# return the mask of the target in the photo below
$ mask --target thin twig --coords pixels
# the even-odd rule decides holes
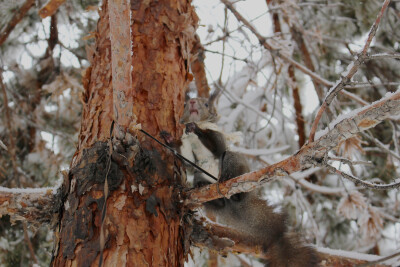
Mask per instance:
[[[391,82],[375,84],[368,83],[354,82],[350,82],[349,85],[344,86],[345,89],[356,89],[369,88],[373,88],[379,86],[392,86],[396,87],[400,85],[400,83],[396,82]],[[342,89],[341,94],[343,91]]]
[[[381,263],[385,261],[396,257],[400,255],[400,251],[397,252],[393,254],[382,258],[378,260],[369,262],[364,264],[357,265],[356,267],[363,267],[374,266],[379,263]]]
[[[325,110],[330,104],[339,92],[343,89],[345,85],[349,83],[351,79],[357,71],[358,69],[364,61],[367,56],[367,52],[372,41],[375,35],[382,17],[386,9],[390,2],[390,0],[385,0],[385,1],[377,18],[371,28],[366,42],[361,52],[358,54],[356,59],[351,63],[347,66],[346,74],[342,76],[341,80],[334,85],[329,91],[327,95],[316,116],[311,129],[309,137],[309,142],[313,142],[317,128],[319,122]]]
[[[35,0],[27,0],[19,9],[15,11],[14,15],[10,21],[4,29],[4,31],[0,33],[0,46],[5,42],[11,32],[15,27],[23,18],[30,9],[35,3]]]
[[[385,59],[388,58],[396,59],[400,59],[400,53],[380,53],[382,54],[367,55],[365,59],[366,60]]]
[[[382,185],[368,182],[360,179],[354,176],[348,174],[339,170],[332,166],[328,164],[323,164],[325,165],[320,165],[326,167],[327,169],[333,173],[334,173],[338,174],[347,179],[353,182],[357,185],[359,184],[364,187],[367,188],[375,189],[380,190],[394,189],[400,187],[400,182],[396,182]]]
[[[373,163],[369,161],[352,161],[346,158],[336,157],[328,157],[328,160],[339,161],[345,164],[350,165],[368,165],[373,166]]]
[[[291,64],[295,67],[315,80],[323,85],[330,86],[330,81],[324,79],[314,72],[309,69],[305,66],[297,62],[287,55],[286,55],[280,51],[280,47],[274,45],[267,41],[267,38],[263,36],[238,12],[228,0],[221,0],[233,14],[234,14],[238,21],[241,21],[258,39],[261,45],[263,45],[265,49],[269,50],[271,54],[277,56],[286,62]]]
[[[234,60],[242,61],[246,63],[248,63],[248,60],[246,59],[238,58],[234,56],[225,54],[226,53],[222,53],[218,51],[208,50],[210,49],[205,49],[204,51],[211,53],[217,54],[231,58]]]
[[[372,137],[366,133],[361,133],[363,137],[367,138],[370,141],[374,143],[375,143],[376,146],[383,150],[387,153],[391,155],[395,158],[399,160],[400,160],[400,155],[397,154],[391,150],[387,148],[385,144],[381,143],[380,141],[375,138]]]
[[[329,151],[337,147],[340,142],[352,137],[361,131],[364,131],[376,125],[389,117],[400,114],[400,89],[397,92],[382,99],[368,106],[353,111],[352,115],[345,118],[331,126],[329,131],[321,131],[321,135],[319,139],[312,143],[305,144],[298,152],[287,158],[279,162],[252,172],[244,174],[221,183],[208,185],[203,187],[190,190],[187,194],[187,198],[184,203],[190,208],[197,206],[197,205],[223,196],[228,198],[232,195],[242,192],[248,192],[278,177],[284,177],[295,172],[315,166],[321,165],[325,162]],[[390,189],[400,185],[400,181],[399,184],[381,185],[372,188],[381,189]],[[357,183],[361,181],[355,180]]]

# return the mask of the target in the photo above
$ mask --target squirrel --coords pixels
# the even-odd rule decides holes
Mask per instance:
[[[311,267],[318,266],[318,257],[315,249],[302,243],[298,234],[288,231],[287,222],[287,216],[283,213],[274,212],[275,207],[268,205],[266,201],[259,198],[258,192],[256,191],[239,193],[228,198],[221,198],[207,202],[203,205],[208,216],[216,218],[218,222],[241,232],[249,239],[245,241],[252,245],[259,246],[268,259],[268,267]],[[226,135],[219,131],[214,122],[218,116],[213,103],[215,96],[211,96],[210,99],[202,98],[193,98],[186,101],[183,115],[180,122],[186,124],[186,135],[182,139],[182,148],[187,140],[190,144],[196,163],[219,178],[218,182],[222,182],[249,172],[250,168],[244,156],[238,153],[229,151],[226,144]],[[194,176],[194,187],[200,187],[215,182],[202,173],[195,171]],[[215,169],[210,170],[210,166]]]
[[[185,102],[184,112],[180,120],[181,123],[186,125],[186,131],[182,136],[180,142],[181,142],[180,151],[186,157],[192,160],[202,168],[206,170],[215,177],[218,177],[220,170],[220,158],[226,153],[229,155],[234,152],[227,151],[227,141],[234,142],[238,140],[237,134],[224,134],[214,122],[218,119],[218,115],[214,106],[215,94],[213,94],[209,99],[205,98],[194,98],[190,99]],[[248,168],[244,161],[238,162],[237,168]],[[206,175],[204,178],[212,183],[216,181]]]

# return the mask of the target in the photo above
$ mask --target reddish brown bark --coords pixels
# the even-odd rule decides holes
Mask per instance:
[[[305,128],[304,119],[302,115],[302,107],[299,93],[299,89],[297,85],[294,69],[293,65],[289,65],[288,70],[289,77],[293,81],[292,86],[294,104],[296,115],[296,120],[297,130],[299,138],[298,143],[300,149],[305,143]],[[281,33],[281,27],[278,13],[274,12],[272,14],[272,18],[274,29],[274,33]],[[305,62],[309,59],[309,63],[311,63],[311,67],[306,63],[306,65],[310,70],[315,71],[313,66],[307,49],[304,44],[304,42],[301,38],[303,46],[301,46],[302,52],[304,52]],[[267,0],[267,5],[270,7],[272,0]],[[319,84],[315,83],[315,86]]]
[[[210,89],[208,83],[206,75],[204,61],[205,57],[204,48],[202,45],[198,36],[196,36],[195,41],[193,45],[193,48],[192,53],[194,57],[193,61],[191,64],[191,69],[193,73],[198,94],[199,97],[209,97],[209,93]]]
[[[61,5],[66,1],[64,0],[50,0],[39,10],[39,14],[42,19],[47,18],[45,17],[51,16],[56,13],[56,12]]]
[[[93,64],[85,73],[83,83],[85,88],[81,130],[77,150],[72,161],[69,177],[65,185],[67,189],[58,237],[58,244],[54,252],[53,266],[98,266],[100,259],[100,228],[103,223],[105,238],[105,244],[102,258],[103,266],[182,266],[187,253],[184,246],[184,233],[181,222],[184,212],[181,205],[179,188],[181,176],[180,165],[171,154],[139,132],[136,139],[125,135],[124,129],[116,131],[122,133],[112,143],[114,147],[112,153],[110,147],[110,134],[115,117],[113,103],[112,73],[111,62],[112,57],[110,39],[108,4],[105,0],[100,12],[95,52],[91,60]],[[132,90],[124,90],[124,98],[133,103],[132,122],[140,124],[143,129],[156,137],[161,130],[169,131],[173,137],[179,137],[181,133],[179,118],[183,108],[184,90],[187,84],[187,58],[186,51],[191,51],[197,19],[193,9],[188,1],[163,0],[165,1],[131,1],[132,21]],[[103,185],[106,177],[109,189],[104,222],[101,217],[105,193]],[[128,122],[119,121],[120,125],[128,125]]]
[[[302,114],[302,107],[299,93],[299,89],[297,85],[296,79],[294,71],[294,68],[291,64],[288,68],[288,73],[293,83],[292,86],[293,97],[296,116],[297,133],[298,133],[299,138],[298,143],[300,148],[304,145],[306,140],[305,131],[305,127],[304,118]]]

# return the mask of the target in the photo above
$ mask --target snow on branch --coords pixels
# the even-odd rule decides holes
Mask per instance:
[[[365,44],[361,52],[357,56],[355,60],[348,65],[346,71],[342,75],[341,80],[336,83],[329,91],[323,103],[320,107],[318,111],[315,119],[311,128],[309,138],[309,142],[313,142],[318,124],[323,114],[326,109],[334,99],[339,92],[350,82],[352,78],[358,70],[361,65],[367,57],[367,52],[374,37],[378,28],[380,22],[386,9],[390,2],[390,0],[385,0],[382,7],[380,12],[376,20],[372,26],[369,33]]]
[[[302,72],[308,75],[313,79],[317,81],[317,82],[326,86],[331,86],[331,82],[325,79],[305,66],[292,59],[291,57],[281,52],[281,47],[280,47],[272,42],[272,39],[268,40],[257,31],[254,26],[241,15],[228,0],[221,0],[221,2],[225,4],[228,9],[233,13],[237,20],[241,22],[255,35],[262,46],[273,54],[277,56],[286,62],[292,65]]]
[[[400,179],[396,179],[396,182],[384,185],[376,184],[366,181],[364,181],[358,178],[346,173],[336,169],[336,168],[328,164],[324,164],[324,165],[327,169],[333,173],[334,173],[338,174],[347,179],[355,183],[367,188],[379,189],[383,190],[388,189],[394,189],[400,187]]]
[[[221,254],[226,254],[230,252],[237,253],[243,253],[254,256],[261,259],[268,259],[268,255],[261,253],[262,249],[249,242],[248,238],[236,230],[222,225],[206,222],[194,221],[191,236],[191,240],[195,246],[202,248],[203,247],[216,251]],[[361,266],[370,266],[369,263],[379,263],[387,259],[374,255],[366,254],[355,252],[349,252],[340,250],[336,250],[328,248],[316,247],[320,258],[326,264],[323,266],[338,266],[339,262],[341,266],[355,266],[359,264],[364,264]],[[386,266],[377,264],[376,266]]]
[[[229,197],[236,193],[251,191],[262,184],[278,177],[283,177],[295,172],[303,170],[315,166],[324,166],[326,161],[328,152],[339,145],[343,141],[378,124],[389,117],[400,114],[400,89],[392,94],[388,93],[386,97],[369,105],[339,117],[336,121],[332,122],[325,130],[318,132],[316,136],[319,137],[316,141],[306,144],[295,154],[284,160],[253,172],[242,175],[219,184],[213,184],[192,190],[187,193],[187,197],[186,204],[191,207],[196,206],[204,202],[223,197]],[[362,185],[376,189],[388,189],[386,185],[366,184]],[[400,187],[400,183],[391,184],[390,188]]]
[[[9,215],[12,223],[18,220],[27,221],[34,224],[52,223],[58,211],[57,205],[58,201],[55,200],[60,196],[56,194],[57,188],[30,188],[26,189],[16,188],[12,189],[0,187],[0,218],[4,215]]]
[[[192,232],[190,237],[193,244],[198,247],[202,248],[203,247],[216,251],[221,254],[234,253],[243,253],[261,258],[267,259],[265,255],[257,252],[260,252],[262,249],[250,243],[247,236],[232,228],[218,224],[209,222],[201,222],[195,220],[193,223],[193,227]]]

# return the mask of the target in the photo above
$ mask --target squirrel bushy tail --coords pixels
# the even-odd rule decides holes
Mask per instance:
[[[314,267],[319,266],[319,259],[316,250],[310,246],[305,245],[301,240],[300,236],[296,233],[292,232],[285,232],[283,236],[277,240],[268,247],[265,252],[269,259],[265,267]]]

